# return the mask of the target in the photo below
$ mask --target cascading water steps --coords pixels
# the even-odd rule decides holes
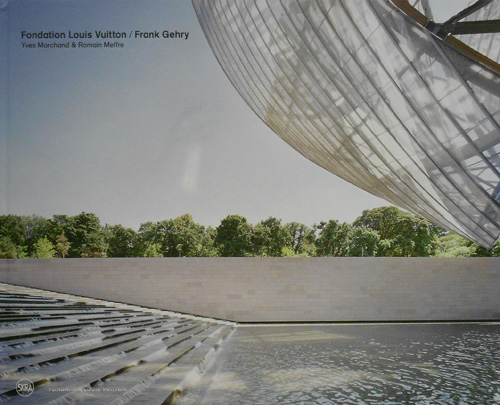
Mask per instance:
[[[166,404],[172,401],[178,392],[189,385],[190,378],[200,373],[235,327],[233,323],[122,304],[114,303],[4,284],[0,284],[0,403],[17,404],[35,403],[40,404],[66,404],[70,403],[117,404],[135,403]],[[26,385],[18,386],[19,381]]]

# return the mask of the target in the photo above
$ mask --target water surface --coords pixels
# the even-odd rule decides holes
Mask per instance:
[[[183,394],[177,402],[183,405],[206,404],[230,405],[243,404],[320,404],[404,403],[425,404],[500,404],[500,323],[477,324],[424,324],[261,326],[239,327],[219,353],[214,364],[207,370],[198,384]]]

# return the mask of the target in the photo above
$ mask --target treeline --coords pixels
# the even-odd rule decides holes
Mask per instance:
[[[390,256],[394,257],[417,256],[438,256],[445,257],[468,256],[500,256],[500,245],[498,241],[492,250],[487,250],[455,234],[447,234],[441,229],[418,217],[393,207],[383,207],[366,211],[351,224],[331,220],[310,226],[295,222],[283,224],[280,219],[272,217],[253,225],[240,215],[227,215],[216,228],[203,226],[194,222],[190,214],[163,221],[142,223],[138,231],[118,225],[103,225],[95,214],[83,212],[75,216],[55,215],[50,219],[37,216],[24,216],[8,215],[0,216],[0,258],[7,258],[153,257],[258,257],[311,256]]]

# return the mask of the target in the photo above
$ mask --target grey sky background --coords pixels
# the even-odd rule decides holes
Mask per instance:
[[[0,0],[0,45],[1,135],[0,214],[39,215],[50,217],[55,214],[75,215],[83,211],[97,214],[103,223],[116,224],[137,228],[142,222],[163,220],[190,213],[199,224],[216,226],[227,214],[241,214],[254,223],[274,215],[285,222],[296,221],[311,225],[322,220],[335,219],[352,222],[363,210],[389,204],[384,201],[356,188],[308,161],[268,129],[246,105],[224,76],[203,35],[189,0],[9,0]],[[125,49],[23,49],[21,42],[39,42],[20,39],[23,29],[29,32],[52,31],[61,32],[154,30],[189,31],[189,39],[124,39]],[[436,19],[453,14],[465,1],[434,1]],[[96,42],[94,37],[83,42]]]

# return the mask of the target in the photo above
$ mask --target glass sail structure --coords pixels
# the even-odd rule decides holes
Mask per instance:
[[[500,35],[497,33],[479,33],[477,34],[471,34],[459,35],[458,38],[463,42],[495,61],[500,62]],[[500,20],[500,2],[497,0],[492,2],[488,5],[469,16],[464,19],[464,22],[481,21],[491,21]]]
[[[426,28],[427,18],[405,0],[193,0],[194,7],[211,48],[229,79],[253,111],[280,137],[307,158],[336,175],[365,190],[447,229],[454,231],[484,246],[491,246],[500,234],[500,75],[498,34],[464,35],[464,42],[455,34],[442,38]],[[477,12],[492,15],[499,12],[497,0]],[[475,19],[474,13],[466,18]]]

